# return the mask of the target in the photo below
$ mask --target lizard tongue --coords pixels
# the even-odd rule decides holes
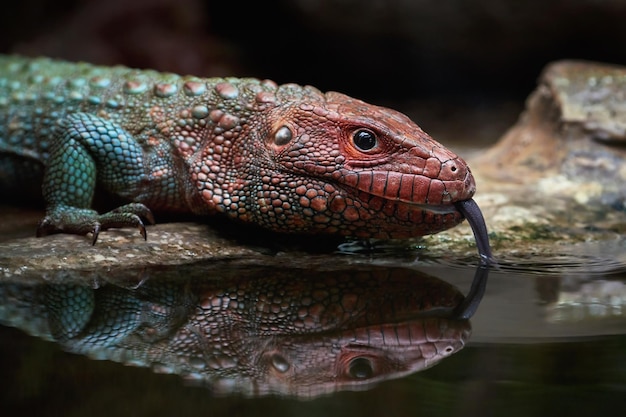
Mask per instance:
[[[472,229],[477,245],[479,254],[481,258],[481,263],[492,264],[496,262],[492,254],[489,242],[488,232],[486,226],[483,215],[475,201],[471,199],[466,200],[455,203],[456,208],[466,218]]]

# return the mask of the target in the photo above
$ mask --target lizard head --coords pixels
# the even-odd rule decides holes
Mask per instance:
[[[245,141],[248,147],[259,145],[257,150],[245,149],[239,150],[248,154],[245,165],[239,168],[248,177],[238,180],[246,191],[247,209],[233,216],[258,223],[273,230],[286,232],[327,233],[363,238],[405,238],[435,233],[457,225],[465,218],[453,205],[458,202],[471,199],[475,191],[475,182],[468,166],[462,159],[434,140],[405,115],[393,110],[369,104],[335,92],[323,94],[309,88],[307,95],[291,86],[285,92],[277,91],[275,105],[258,113],[249,120],[248,137],[255,135],[255,141]]]

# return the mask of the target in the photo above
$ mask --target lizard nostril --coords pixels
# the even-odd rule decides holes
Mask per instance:
[[[456,165],[452,165],[454,166],[450,166],[452,167],[450,168],[452,172],[456,172],[457,170],[457,169]]]

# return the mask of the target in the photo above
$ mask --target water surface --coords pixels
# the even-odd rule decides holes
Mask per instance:
[[[233,264],[191,265],[168,272],[167,276],[149,270],[145,277],[117,272],[65,279],[53,276],[3,283],[3,304],[0,308],[5,326],[0,329],[3,415],[229,415],[355,415],[477,415],[609,415],[626,408],[626,269],[624,240],[571,246],[543,254],[498,254],[499,264],[490,269],[485,293],[474,315],[466,322],[454,309],[469,292],[476,273],[476,259],[427,259],[418,252],[316,255],[301,262],[311,267],[275,267],[233,268]],[[140,361],[111,351],[101,339],[87,335],[85,322],[72,328],[70,324],[81,320],[85,306],[65,302],[69,295],[98,300],[98,315],[115,310],[110,320],[122,327],[123,317],[135,317],[135,331],[141,330],[141,341],[159,342],[186,325],[188,339],[198,335],[186,321],[190,313],[181,306],[198,304],[195,294],[215,290],[224,282],[239,290],[239,301],[249,307],[270,291],[277,300],[263,304],[276,315],[274,324],[254,322],[254,315],[228,313],[232,329],[247,328],[250,346],[281,354],[265,354],[272,378],[254,381],[250,390],[243,376],[235,382],[202,381],[201,374],[212,367],[236,369],[224,359],[217,364],[195,362],[198,372],[181,375],[174,366],[153,363],[148,368]],[[307,307],[326,319],[309,328],[308,335],[295,338],[279,318],[291,315],[295,323],[302,316],[303,294],[314,294],[333,308],[321,309],[305,299]],[[333,362],[342,340],[356,352],[353,357],[386,358],[377,365],[387,371],[378,373],[369,362],[343,363],[352,382],[346,384],[328,383],[340,362]],[[285,373],[306,368],[303,357],[315,364],[332,351],[329,367],[306,374],[287,389],[277,381]],[[417,329],[436,329],[445,340],[440,345],[424,332],[422,342],[434,342],[416,349]],[[15,309],[16,294],[27,294],[21,308]],[[135,347],[140,344],[135,333],[123,341]],[[44,307],[22,308],[35,300],[44,300]],[[119,299],[125,300],[126,316],[119,314]],[[95,353],[86,347],[88,342],[102,348]],[[292,353],[279,350],[278,346],[289,345]],[[31,336],[26,333],[47,332],[46,336]],[[45,297],[35,296],[45,286]],[[261,371],[253,366],[252,379]]]

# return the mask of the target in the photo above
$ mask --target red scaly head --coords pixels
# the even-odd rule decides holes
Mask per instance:
[[[234,170],[244,174],[230,183],[229,196],[236,195],[237,200],[245,199],[245,209],[230,214],[245,221],[253,221],[276,231],[285,232],[336,234],[362,238],[405,238],[435,233],[457,225],[464,217],[454,208],[454,203],[472,198],[475,191],[475,183],[469,168],[463,160],[434,140],[406,116],[396,111],[366,103],[335,92],[323,94],[312,88],[285,84],[272,94],[263,91],[264,111],[253,112],[242,132],[249,140],[240,141],[238,153],[247,155]]]

